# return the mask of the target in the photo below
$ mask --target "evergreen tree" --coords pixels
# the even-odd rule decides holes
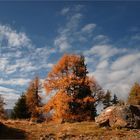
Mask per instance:
[[[108,89],[106,93],[103,101],[104,109],[110,106],[111,106],[111,93]]]
[[[15,105],[11,114],[11,118],[16,119],[25,119],[30,118],[30,114],[28,110],[28,106],[26,104],[26,96],[22,94],[15,104]]]
[[[115,93],[113,97],[113,98],[111,102],[112,102],[112,105],[115,105],[119,103],[119,101]]]
[[[128,103],[131,104],[136,105],[140,105],[140,87],[139,83],[135,82],[130,91],[128,98]]]
[[[5,104],[4,101],[3,97],[2,97],[0,93],[0,119],[4,119],[5,118],[5,114],[4,105]]]

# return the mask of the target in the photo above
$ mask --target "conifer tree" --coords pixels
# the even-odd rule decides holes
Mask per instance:
[[[15,105],[11,114],[11,118],[16,119],[25,119],[30,118],[30,114],[28,108],[28,106],[26,104],[26,97],[23,93],[19,98],[15,104]]]
[[[115,105],[119,103],[119,101],[115,93],[112,100],[111,99],[112,105]]]
[[[53,119],[70,119],[79,121],[83,120],[87,120],[94,119],[96,112],[96,106],[103,96],[104,93],[102,89],[97,83],[96,81],[88,76],[87,75],[88,71],[87,70],[87,66],[85,65],[85,61],[83,56],[71,54],[65,54],[56,65],[55,64],[52,70],[48,75],[45,81],[44,86],[46,90],[47,94],[52,94],[52,91],[53,92],[57,93],[52,98],[44,107],[46,111],[47,112],[48,112],[53,109],[54,111]]]
[[[111,93],[108,89],[106,93],[103,101],[104,109],[110,106],[111,106]]]

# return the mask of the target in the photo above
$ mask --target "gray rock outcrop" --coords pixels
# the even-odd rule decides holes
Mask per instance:
[[[122,127],[131,128],[140,128],[140,106],[127,105],[123,105],[121,106],[111,106],[105,109],[100,115],[95,118],[95,121],[98,125],[103,126],[119,127],[124,128]]]

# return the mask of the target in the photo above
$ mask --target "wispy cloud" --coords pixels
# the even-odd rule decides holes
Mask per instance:
[[[0,91],[1,95],[4,91],[4,93],[17,92],[15,89],[12,89],[0,86]]]
[[[105,59],[110,57],[120,52],[121,51],[117,48],[110,45],[106,45],[108,44],[104,45],[97,45],[90,48],[90,50],[85,51],[85,53],[83,54],[88,55],[93,55],[100,58],[101,59]],[[125,51],[126,50],[122,50],[121,52]]]
[[[15,79],[16,78],[5,80],[1,78],[0,81],[0,85],[11,85],[18,86],[16,85],[22,86],[26,85],[32,80],[30,79],[17,78]]]
[[[88,24],[84,26],[81,30],[82,32],[86,33],[90,33],[95,29],[96,25],[97,24],[90,23],[92,24]]]
[[[108,67],[109,66],[109,62],[106,60],[101,61],[97,66],[97,69],[104,69]]]
[[[59,48],[60,52],[63,52],[71,48],[72,44],[74,40],[73,38],[77,30],[78,26],[79,23],[82,17],[82,14],[80,13],[74,13],[73,15],[69,17],[68,15],[67,19],[68,17],[67,21],[64,26],[59,28],[58,33],[58,35],[54,41],[54,45],[58,48]]]
[[[108,44],[110,41],[109,37],[106,35],[98,34],[100,35],[98,35],[94,37],[93,36],[93,40],[94,44],[99,44],[103,45],[104,44]]]
[[[5,91],[7,92],[7,95],[4,91],[4,93],[0,93],[4,99],[5,104],[5,108],[9,108],[7,109],[12,108],[13,108],[15,104],[15,103],[19,97],[20,95],[15,93],[16,91],[11,90],[7,88],[3,88],[4,90]],[[0,86],[0,90],[1,92],[1,89],[2,89]]]
[[[76,44],[80,44],[87,41],[88,37],[92,35],[92,33],[95,29],[96,28],[96,24],[94,23],[88,23],[85,25],[81,25],[81,22],[83,18],[82,9],[85,7],[81,5],[77,5],[72,8],[67,8],[69,7],[62,9],[62,11],[65,12],[71,13],[65,16],[66,23],[65,21],[64,25],[61,25],[58,30],[58,34],[54,41],[54,46],[59,49],[60,52],[64,52],[69,51],[75,47],[72,47]]]
[[[66,35],[63,35],[59,36],[59,37],[55,39],[54,44],[57,48],[58,46],[61,52],[62,52],[70,48],[71,48],[71,44],[70,44],[67,36]]]
[[[16,94],[21,94],[22,90],[24,91],[27,86],[28,83],[37,75],[42,72],[45,72],[49,70],[53,65],[52,63],[48,61],[48,59],[49,55],[54,53],[57,51],[56,50],[49,48],[51,47],[45,46],[39,47],[35,46],[31,40],[25,32],[18,32],[17,30],[13,29],[8,25],[0,25],[0,68],[1,66],[0,73],[0,85],[3,87],[0,87],[0,94],[4,94],[3,95],[9,108],[11,102],[12,105],[11,106],[15,103],[12,103],[12,102],[16,100],[19,95]],[[20,93],[17,92],[17,89],[19,89]],[[10,87],[11,88],[6,88],[6,87]],[[13,98],[10,97],[13,95]]]
[[[4,25],[0,25],[0,33],[1,39],[0,37],[1,46],[4,46],[6,42],[8,46],[11,47],[18,47],[25,46],[29,45],[31,40],[28,38],[24,32],[17,32],[16,30],[12,30],[9,26]]]
[[[66,15],[70,10],[70,8],[68,6],[67,8],[63,8],[60,13],[63,15]]]
[[[126,69],[131,67],[132,65],[137,64],[138,64],[139,61],[140,63],[140,53],[135,53],[133,54],[128,54],[123,56],[119,58],[113,63],[111,68],[114,70]]]
[[[93,47],[87,52],[86,53],[87,58],[92,60],[93,61],[88,60],[87,63],[91,62],[90,63],[89,67],[90,69],[90,73],[88,74],[95,76],[95,77],[100,84],[101,84],[104,89],[109,89],[114,93],[120,98],[126,99],[131,86],[135,81],[139,81],[140,79],[140,75],[138,71],[139,71],[140,65],[140,54],[134,50],[126,48],[122,49],[123,48],[117,48],[113,46],[109,45],[110,46],[105,45],[107,46],[95,46],[95,48]],[[90,64],[95,61],[97,63],[93,63],[93,66]],[[96,59],[96,56],[98,56],[98,59]]]

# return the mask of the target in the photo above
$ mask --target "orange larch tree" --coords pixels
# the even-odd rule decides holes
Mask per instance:
[[[28,107],[29,113],[31,114],[31,118],[37,118],[41,115],[40,114],[38,110],[39,106],[40,108],[41,103],[41,99],[39,95],[41,89],[41,85],[38,77],[36,77],[30,84],[25,94],[26,96],[26,103]]]
[[[1,119],[5,118],[5,114],[4,105],[5,105],[4,100],[1,94],[0,95],[0,119]]]
[[[130,91],[128,98],[128,103],[131,104],[136,105],[140,105],[140,84],[137,82],[135,82]]]
[[[65,54],[56,65],[55,64],[52,70],[48,75],[44,83],[44,86],[48,95],[49,94],[56,93],[51,99],[44,107],[47,113],[48,112],[52,110],[54,110],[53,119],[59,119],[67,121],[70,120],[81,121],[86,120],[90,120],[94,119],[96,111],[96,106],[100,100],[101,100],[104,95],[104,93],[102,89],[97,83],[94,78],[89,78],[91,77],[87,76],[88,71],[87,70],[87,66],[85,65],[85,61],[84,56],[71,54]]]

